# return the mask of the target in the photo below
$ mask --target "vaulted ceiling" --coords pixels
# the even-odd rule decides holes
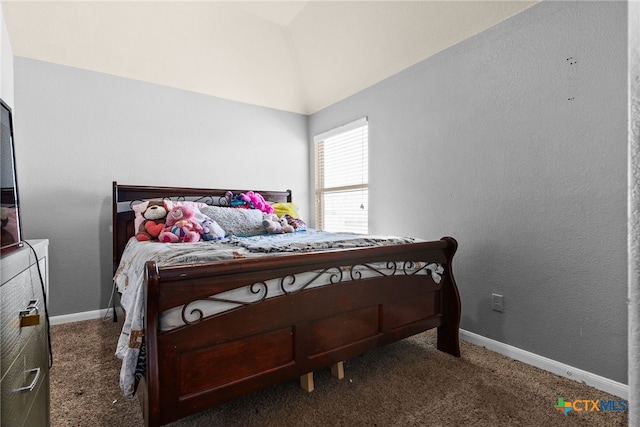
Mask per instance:
[[[2,7],[14,55],[168,86],[276,109],[306,114],[313,113],[370,86],[506,19],[533,5],[536,1],[403,1],[313,1],[107,1],[103,2],[87,1],[2,1]]]

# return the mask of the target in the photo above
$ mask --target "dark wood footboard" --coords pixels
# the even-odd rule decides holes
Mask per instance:
[[[144,409],[146,425],[158,426],[272,385],[292,379],[432,328],[438,328],[437,348],[455,356],[460,356],[458,337],[461,305],[451,266],[457,243],[448,237],[435,242],[290,255],[253,259],[243,259],[195,265],[160,267],[150,261],[147,265],[146,326],[147,374],[137,391]],[[265,299],[219,314],[199,319],[187,326],[165,332],[159,330],[161,312],[231,289],[263,283],[273,278],[292,278],[303,272],[332,269],[336,272],[336,283]],[[393,263],[398,269],[397,273],[361,279],[352,266],[370,265],[375,262]],[[440,282],[436,283],[430,274],[412,274],[413,262],[435,262],[445,267]]]

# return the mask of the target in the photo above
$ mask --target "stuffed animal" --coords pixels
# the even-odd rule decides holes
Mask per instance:
[[[253,209],[248,200],[244,198],[243,193],[237,194],[234,195],[230,190],[225,193],[225,198],[228,206],[230,207],[248,209]]]
[[[288,214],[284,214],[281,219],[282,221],[282,218],[286,219],[287,224],[293,227],[294,231],[306,231],[307,229],[306,223],[301,219],[299,218],[294,218],[290,215]]]
[[[225,232],[216,221],[210,218],[205,216],[201,223],[203,230],[201,233],[201,237],[203,241],[222,240],[225,236]]]
[[[169,212],[166,218],[165,227],[158,237],[161,242],[169,243],[182,242],[196,242],[200,240],[201,235],[203,228],[195,219],[196,214],[193,208],[186,206],[174,206]]]
[[[231,191],[226,191],[225,198],[228,205],[232,207],[250,209],[256,209],[268,214],[274,213],[274,210],[272,206],[266,202],[262,195],[253,191],[247,191],[247,192],[234,195]]]
[[[267,214],[273,214],[274,210],[272,206],[267,203],[263,197],[263,196],[256,192],[250,191],[241,194],[245,200],[247,200],[250,205],[255,209],[257,209]]]
[[[267,233],[271,234],[275,234],[290,233],[294,231],[294,228],[288,224],[284,218],[279,218],[274,214],[265,214],[262,224],[267,232]]]
[[[165,220],[170,207],[167,202],[160,200],[153,200],[143,202],[138,206],[140,215],[144,218],[143,222],[141,223],[135,236],[138,241],[144,241],[157,240],[159,235],[165,227]]]

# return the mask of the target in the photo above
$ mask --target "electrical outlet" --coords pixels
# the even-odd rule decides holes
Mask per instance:
[[[501,295],[493,293],[492,296],[491,302],[491,306],[492,310],[499,312],[504,312],[504,299],[503,295]]]

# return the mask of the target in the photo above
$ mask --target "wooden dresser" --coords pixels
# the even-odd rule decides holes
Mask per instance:
[[[0,427],[26,426],[49,426],[49,348],[44,293],[48,294],[48,240],[30,240],[28,245],[2,256],[1,260],[0,317]]]

